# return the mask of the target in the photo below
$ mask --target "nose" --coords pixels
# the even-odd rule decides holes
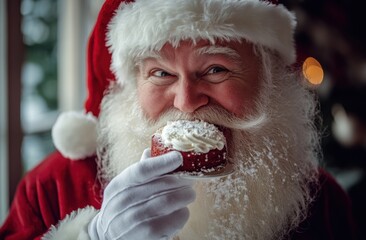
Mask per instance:
[[[186,80],[182,80],[177,86],[175,92],[174,103],[174,107],[185,113],[192,113],[194,112],[201,107],[207,105],[209,101],[209,97],[205,92],[204,86],[201,86],[201,83],[196,81]]]

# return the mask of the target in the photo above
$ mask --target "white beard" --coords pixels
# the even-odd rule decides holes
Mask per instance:
[[[190,217],[188,222],[179,234],[181,240],[190,239],[279,239],[296,227],[306,216],[308,206],[313,198],[310,193],[310,185],[317,182],[317,171],[318,137],[312,123],[315,110],[315,102],[312,95],[303,89],[292,74],[277,70],[277,75],[270,76],[273,82],[265,84],[257,106],[256,117],[242,120],[232,117],[229,113],[209,108],[194,115],[182,114],[172,110],[162,116],[158,122],[147,121],[138,104],[136,91],[127,85],[123,90],[117,85],[113,86],[103,101],[99,129],[99,175],[104,185],[115,176],[133,163],[138,161],[144,149],[150,147],[151,135],[169,120],[197,118],[225,126],[232,126],[232,140],[228,143],[230,157],[236,166],[236,171],[230,177],[201,181],[197,181],[195,187],[197,195],[195,202],[190,205]]]

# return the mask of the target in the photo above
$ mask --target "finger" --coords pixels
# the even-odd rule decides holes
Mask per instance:
[[[173,151],[163,155],[155,157],[150,158],[132,165],[123,171],[117,178],[120,177],[120,181],[125,183],[129,185],[134,185],[145,182],[152,179],[171,172],[183,164],[183,160],[182,156],[179,152]]]
[[[146,148],[143,152],[142,157],[141,155],[140,161],[142,161],[151,157],[151,149],[150,148]]]
[[[138,185],[144,183],[173,171],[182,164],[183,160],[182,156],[179,152],[173,151],[166,154],[159,156],[146,159],[146,160],[135,163],[130,166],[123,171],[114,178],[112,180],[107,186],[104,193],[104,196],[108,196],[111,198],[128,187]]]
[[[194,181],[190,179],[185,179],[170,175],[165,175],[156,179],[155,179],[150,182],[143,184],[131,187],[126,188],[119,192],[113,195],[114,196],[107,200],[105,204],[109,204],[107,208],[105,208],[106,213],[109,212],[113,217],[119,211],[123,211],[128,208],[140,203],[145,202],[152,196],[157,196],[161,193],[172,191],[175,191],[182,188],[193,187]]]
[[[160,193],[157,195],[152,196],[144,201],[139,202],[124,211],[119,213],[116,216],[116,222],[133,223],[137,225],[146,221],[149,219],[155,218],[169,214],[187,206],[189,204],[193,202],[196,196],[195,192],[192,187],[187,187]]]
[[[187,207],[180,209],[167,215],[147,220],[147,221],[142,223],[137,226],[130,229],[126,232],[124,232],[125,236],[129,239],[162,239],[166,238],[170,239],[175,234],[184,227],[189,218],[189,211]]]

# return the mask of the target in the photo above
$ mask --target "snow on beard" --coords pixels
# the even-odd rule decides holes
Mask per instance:
[[[265,114],[259,113],[253,118],[244,120],[237,118],[220,106],[213,105],[202,108],[191,114],[183,113],[173,108],[168,110],[160,116],[158,120],[154,121],[148,120],[142,111],[138,103],[136,91],[134,90],[129,91],[125,88],[123,90],[117,85],[112,86],[108,95],[103,99],[102,106],[102,110],[99,118],[98,133],[98,139],[99,173],[100,179],[107,184],[110,180],[127,167],[139,160],[142,153],[145,148],[149,148],[151,143],[151,137],[156,130],[166,125],[167,122],[182,119],[190,120],[199,119],[229,128],[240,125],[241,128],[255,128],[262,124],[265,120]],[[230,147],[234,144],[228,143],[230,153]]]
[[[300,156],[298,161],[293,161],[292,155],[298,155],[289,148],[291,138],[284,133],[274,133],[270,135],[257,133],[251,136],[238,131],[234,131],[234,142],[240,142],[235,146],[242,149],[237,149],[232,157],[236,160],[237,168],[235,173],[226,178],[197,182],[196,189],[199,193],[196,200],[190,207],[190,212],[200,214],[191,214],[190,221],[183,230],[181,240],[186,239],[279,239],[300,223],[306,215],[307,206],[312,200],[308,186],[315,181],[316,170],[300,161]]]
[[[179,239],[277,239],[298,225],[306,215],[306,209],[312,198],[309,192],[309,185],[316,181],[317,134],[312,125],[315,102],[310,94],[302,88],[292,74],[286,73],[268,62],[264,66],[272,66],[271,69],[265,68],[264,75],[273,74],[269,77],[274,81],[265,81],[256,111],[250,118],[238,119],[216,105],[205,108],[193,114],[183,114],[173,109],[169,110],[156,122],[147,121],[138,104],[136,90],[126,88],[122,91],[118,85],[113,86],[103,101],[99,129],[99,175],[103,183],[107,183],[115,176],[131,164],[138,161],[144,149],[150,146],[151,136],[157,129],[165,125],[168,120],[197,118],[228,127],[231,126],[232,138],[229,142],[229,155],[236,165],[236,172],[229,177],[207,181],[196,181],[197,200],[190,206],[190,219],[179,235]]]

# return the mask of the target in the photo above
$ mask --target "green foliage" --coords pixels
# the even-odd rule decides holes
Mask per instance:
[[[22,0],[22,9],[21,9],[23,16],[22,28],[24,44],[25,44],[25,63],[31,63],[37,65],[41,70],[41,79],[37,79],[35,86],[29,92],[32,94],[37,95],[43,99],[49,110],[56,110],[58,105],[57,100],[57,37],[58,33],[57,26],[57,22],[58,18],[57,13],[57,0]],[[24,81],[28,81],[26,76],[24,76]]]

